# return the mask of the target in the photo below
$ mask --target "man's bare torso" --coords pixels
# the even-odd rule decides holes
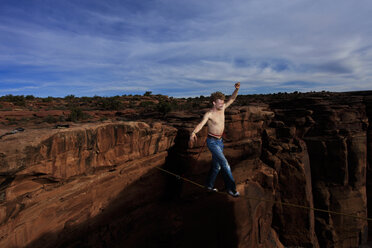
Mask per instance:
[[[212,134],[218,135],[222,135],[223,131],[224,131],[225,115],[225,106],[223,109],[219,110],[211,109],[208,113],[208,123],[207,121],[208,128],[208,132]]]

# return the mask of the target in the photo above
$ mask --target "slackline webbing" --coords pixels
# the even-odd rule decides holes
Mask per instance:
[[[372,221],[372,218],[362,217],[355,215],[339,212],[328,210],[322,209],[306,206],[290,203],[279,201],[263,199],[264,198],[260,198],[245,196],[239,196],[239,198],[244,198],[252,200],[263,201],[272,203],[279,204],[286,206],[298,208],[309,210],[337,215],[345,216],[368,221]],[[175,177],[180,180],[182,180],[190,183],[195,185],[196,186],[201,188],[206,189],[206,187],[198,183],[186,178],[171,172],[165,169],[158,167],[154,167],[159,170]],[[205,141],[198,154],[197,158],[195,162],[199,159],[201,153],[205,146],[206,142],[207,141]],[[217,191],[218,192],[211,191],[218,194],[227,195],[229,194],[227,192],[223,192]]]
[[[263,201],[282,205],[287,206],[309,210],[332,214],[336,215],[340,215],[355,218],[370,221],[372,221],[372,218],[361,217],[359,216],[345,213],[328,210],[322,209],[306,206],[290,203],[279,201],[271,200],[260,198],[245,196],[240,196],[236,198],[245,198],[251,200]],[[161,171],[171,175],[177,178],[177,179],[185,181],[195,185],[196,186],[201,188],[206,189],[206,187],[200,184],[181,176],[164,169],[159,167],[154,167],[157,169]],[[226,192],[222,192],[218,191],[217,192],[211,191],[211,192],[223,195],[230,195]]]

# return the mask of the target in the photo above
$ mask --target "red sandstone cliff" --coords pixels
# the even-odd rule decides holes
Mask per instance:
[[[367,151],[367,129],[369,125],[366,113],[366,97],[346,94],[340,97],[327,96],[322,98],[316,97],[301,98],[279,103],[274,101],[271,105],[277,114],[277,119],[282,120],[286,127],[293,129],[291,134],[285,137],[305,140],[310,163],[312,187],[312,193],[314,200],[314,207],[332,211],[351,214],[362,217],[367,217],[367,192],[366,181],[367,159],[370,155]],[[358,247],[367,240],[368,232],[368,224],[365,220],[336,215],[315,212],[315,231],[321,247]]]
[[[272,201],[280,201],[367,217],[367,198],[372,199],[371,186],[366,178],[371,178],[372,131],[370,127],[372,99],[368,93],[315,96],[305,96],[283,99],[267,99],[267,103],[252,104],[244,107],[234,107],[226,112],[226,132],[225,153],[230,163],[242,197],[236,199],[221,195],[207,193],[203,190],[156,170],[157,165],[203,184],[210,165],[211,155],[203,145],[206,135],[206,128],[199,133],[199,143],[193,148],[187,147],[189,133],[200,120],[204,111],[194,111],[190,113],[170,113],[162,123],[128,122],[84,125],[62,130],[49,129],[31,130],[3,138],[0,142],[1,203],[0,208],[0,246],[19,247],[27,245],[33,247],[248,247],[357,247],[367,241],[367,224],[366,220],[309,211],[282,205]],[[215,185],[223,191],[224,184],[219,177]],[[257,201],[246,197],[260,198],[268,201]]]
[[[88,221],[104,211],[120,193],[155,167],[164,164],[168,149],[172,146],[176,132],[175,128],[156,123],[151,126],[145,123],[138,122],[86,125],[66,130],[28,130],[24,132],[3,138],[0,144],[2,182],[1,187],[2,199],[0,207],[0,247],[23,247],[45,233],[55,233],[62,232]],[[48,242],[54,242],[59,238],[56,234],[48,237],[36,245],[40,247],[53,246]],[[126,201],[135,201],[140,204],[142,196],[132,195],[126,195]]]

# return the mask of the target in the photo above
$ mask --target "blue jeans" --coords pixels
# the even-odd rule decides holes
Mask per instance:
[[[223,153],[223,147],[224,147],[222,139],[217,139],[209,137],[207,139],[207,145],[212,154],[212,166],[209,172],[208,178],[206,184],[207,187],[213,188],[216,178],[220,170],[222,169],[222,173],[225,184],[227,190],[230,190],[234,192],[236,191],[236,185],[234,180],[232,174],[229,164]]]

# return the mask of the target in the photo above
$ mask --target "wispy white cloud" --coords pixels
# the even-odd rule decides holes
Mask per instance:
[[[151,0],[145,1],[64,1],[40,5],[31,1],[22,2],[2,1],[0,13],[0,70],[0,92],[5,93],[22,93],[25,82],[32,81],[39,82],[35,88],[27,88],[26,92],[41,95],[57,94],[61,96],[73,93],[79,95],[127,94],[131,91],[137,93],[148,91],[176,96],[192,96],[210,93],[215,90],[230,89],[235,81],[242,81],[242,93],[259,92],[327,90],[364,90],[372,88],[372,44],[371,17],[372,3],[366,0],[355,1],[339,0],[336,5],[334,1],[277,0],[189,1]],[[11,88],[2,84],[13,80],[14,84]],[[290,85],[285,82],[299,82]]]

